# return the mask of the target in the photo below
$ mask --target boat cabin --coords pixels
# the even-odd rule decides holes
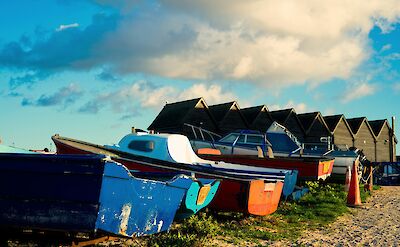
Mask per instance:
[[[117,145],[104,145],[108,148],[133,154],[157,159],[180,163],[190,164],[203,161],[195,154],[187,137],[179,134],[159,134],[135,133],[124,136]]]

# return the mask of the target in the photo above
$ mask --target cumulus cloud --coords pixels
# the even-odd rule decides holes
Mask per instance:
[[[76,28],[80,26],[79,25],[78,23],[71,23],[73,24],[61,25],[55,30],[58,32],[68,29],[72,28]]]
[[[354,100],[356,100],[366,96],[372,95],[378,90],[378,86],[376,84],[372,84],[365,82],[361,83],[357,83],[348,88],[341,97],[341,102],[344,103],[348,103]]]
[[[165,103],[170,103],[178,101],[186,100],[198,97],[205,97],[206,102],[210,104],[220,103],[235,100],[235,95],[229,92],[224,92],[220,85],[195,84],[188,88],[181,90],[171,86],[157,86],[145,81],[139,81],[119,89],[112,92],[100,94],[96,96],[81,107],[78,111],[85,113],[97,113],[104,108],[110,108],[113,112],[123,114],[137,112],[136,108],[147,109],[160,110]]]
[[[371,50],[368,34],[375,24],[384,32],[389,32],[394,24],[398,22],[400,7],[397,0],[373,0],[369,1],[355,0],[350,3],[344,0],[328,1],[256,1],[222,0],[217,2],[209,0],[197,1],[160,0],[154,2],[97,0],[97,4],[119,9],[118,13],[110,16],[96,15],[91,25],[84,29],[70,28],[66,31],[53,33],[50,37],[32,44],[29,49],[25,49],[20,42],[11,42],[0,50],[0,65],[7,67],[21,68],[35,71],[44,70],[54,73],[63,70],[77,70],[97,68],[107,65],[119,74],[142,73],[172,78],[210,81],[217,80],[247,82],[270,87],[282,87],[309,82],[317,84],[332,78],[348,78],[370,54]]]
[[[298,103],[293,100],[289,100],[286,104],[276,104],[268,105],[269,110],[272,111],[286,109],[290,108],[294,108],[297,114],[298,113],[304,113],[311,110],[307,105],[306,103],[302,102]]]
[[[79,86],[73,83],[65,87],[60,88],[58,91],[52,94],[48,95],[42,94],[39,98],[35,100],[31,100],[27,98],[23,98],[21,104],[23,106],[50,106],[61,105],[64,107],[66,107],[72,104],[78,99],[82,96],[83,93]]]

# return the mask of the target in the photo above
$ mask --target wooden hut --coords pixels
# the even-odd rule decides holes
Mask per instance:
[[[332,143],[334,144],[339,148],[347,149],[353,146],[354,136],[352,132],[352,130],[347,121],[343,114],[339,115],[324,116],[324,118],[325,122],[329,128],[331,132],[332,139]]]
[[[375,150],[375,160],[373,160],[379,162],[388,161],[392,161],[391,159],[392,147],[390,139],[391,135],[391,129],[387,120],[383,118],[383,120],[368,121],[376,137]]]
[[[292,107],[288,109],[279,110],[275,111],[271,111],[270,114],[273,120],[284,126],[294,135],[295,135],[300,142],[304,142],[305,132],[303,127],[300,121],[297,116],[296,112]]]
[[[241,129],[248,129],[249,127],[245,119],[240,110],[239,106],[236,101],[231,102],[209,106],[210,111],[217,124],[217,133],[221,135],[225,135],[233,131]]]
[[[309,113],[297,114],[298,117],[305,131],[305,135],[304,142],[307,143],[320,143],[321,141],[321,137],[330,137],[331,135],[329,128],[325,122],[323,117],[321,113],[319,112],[313,112]]]
[[[254,107],[244,108],[240,110],[249,125],[250,129],[259,131],[264,132],[269,128],[273,121],[268,109],[265,105],[260,105]]]
[[[148,130],[153,130],[157,132],[164,133],[178,133],[186,135],[190,138],[196,138],[191,128],[187,127],[185,123],[189,124],[209,130],[215,132],[217,131],[217,126],[215,120],[214,120],[204,99],[202,98],[193,99],[179,102],[166,104],[161,111],[148,128]]]
[[[354,137],[353,146],[359,149],[363,150],[363,152],[367,158],[367,159],[371,161],[375,161],[375,144],[376,138],[374,133],[366,118],[367,117],[359,117],[361,118],[357,118],[347,119],[347,120],[352,130]]]

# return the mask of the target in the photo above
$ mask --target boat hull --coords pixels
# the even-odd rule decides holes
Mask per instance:
[[[165,182],[141,179],[132,176],[126,168],[120,164],[110,161],[105,161],[103,156],[95,156],[23,154],[0,154],[0,228],[17,230],[26,229],[45,231],[58,231],[72,233],[84,233],[114,235],[128,237],[147,235],[168,230],[183,199],[192,182],[191,178],[180,176]]]
[[[210,155],[204,154],[200,156],[206,159],[217,161],[221,161],[254,166],[260,167],[275,168],[297,170],[298,172],[298,181],[312,181],[325,180],[331,175],[333,167],[334,161],[333,159],[314,159],[310,158],[306,159],[302,158],[259,158],[255,156],[241,155]]]

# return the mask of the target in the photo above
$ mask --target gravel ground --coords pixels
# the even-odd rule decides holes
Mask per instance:
[[[272,246],[350,246],[400,246],[400,186],[385,186],[380,190],[374,192],[367,202],[361,208],[351,209],[351,214],[346,215],[341,217],[336,221],[324,229],[315,231],[306,231],[295,243],[279,242],[273,243]]]

